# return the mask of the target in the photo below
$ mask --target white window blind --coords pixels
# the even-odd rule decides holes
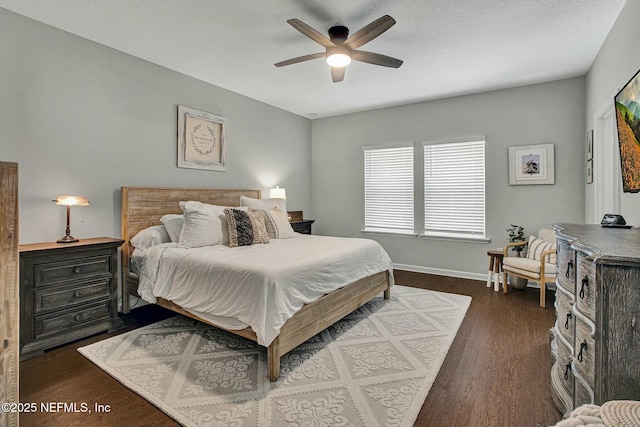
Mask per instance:
[[[413,145],[379,148],[364,148],[365,188],[365,231],[376,231],[406,233],[414,233],[413,156]]]
[[[424,144],[424,164],[425,234],[473,236],[485,236],[485,140],[480,140],[459,142],[430,144]]]

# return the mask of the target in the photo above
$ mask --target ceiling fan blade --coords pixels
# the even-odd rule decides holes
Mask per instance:
[[[367,63],[377,65],[394,68],[399,68],[403,63],[403,61],[392,57],[376,53],[369,52],[365,51],[354,51],[352,54],[352,59],[358,61]]]
[[[347,67],[331,67],[331,76],[334,83],[340,82],[343,81],[345,73],[345,68]]]
[[[377,37],[393,26],[396,22],[391,16],[385,15],[362,28],[345,40],[343,44],[352,49],[356,49],[361,46]]]
[[[316,53],[293,58],[273,64],[277,67],[281,67],[283,66],[295,64],[301,62],[315,59],[323,57],[327,56],[325,55],[327,54],[323,52],[321,53]]]
[[[290,19],[286,21],[296,29],[303,34],[314,41],[325,47],[333,47],[336,45],[326,37],[319,32],[303,22],[297,19]]]

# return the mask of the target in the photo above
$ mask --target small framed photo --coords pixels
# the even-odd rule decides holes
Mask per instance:
[[[183,106],[178,106],[178,136],[177,140],[178,156],[178,168],[200,169],[222,171],[226,171],[226,138],[225,119],[216,115]]]
[[[593,161],[594,160],[590,159],[586,161],[586,183],[589,184],[593,183]]]
[[[586,160],[592,160],[593,156],[593,130],[589,130],[587,134],[586,143]]]
[[[554,144],[542,144],[540,145],[533,145],[509,147],[509,185],[515,185],[555,184],[554,165]]]

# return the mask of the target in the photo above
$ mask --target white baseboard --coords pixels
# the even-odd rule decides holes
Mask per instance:
[[[421,273],[461,278],[481,281],[486,285],[487,273],[476,273],[453,270],[442,269],[427,267],[394,263],[394,269],[402,270]],[[537,282],[529,281],[527,287],[535,288],[539,288],[539,284]],[[555,290],[555,283],[547,283],[547,289],[551,290]],[[500,276],[500,281],[502,284],[502,279]]]
[[[453,277],[475,280],[483,281],[483,284],[486,283],[487,277],[487,273],[476,273],[453,270],[442,269],[427,267],[417,266],[402,264],[394,263],[394,269],[430,274]]]

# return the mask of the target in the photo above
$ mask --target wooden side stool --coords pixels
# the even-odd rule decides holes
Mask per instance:
[[[492,280],[494,283],[494,291],[499,291],[500,287],[500,274],[502,270],[502,263],[504,255],[502,250],[489,250],[486,254],[490,257],[489,262],[489,266],[487,282],[487,287],[491,287]]]

